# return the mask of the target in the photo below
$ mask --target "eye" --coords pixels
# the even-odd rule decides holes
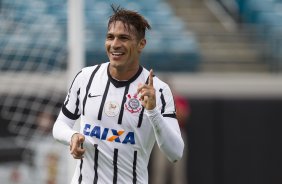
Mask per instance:
[[[113,40],[114,38],[114,36],[110,34],[109,33],[106,37],[107,40]]]
[[[129,40],[129,37],[127,36],[120,36],[120,40],[125,41]]]

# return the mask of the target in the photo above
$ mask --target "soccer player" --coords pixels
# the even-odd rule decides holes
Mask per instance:
[[[146,29],[150,29],[150,25],[139,13],[117,7],[113,7],[114,14],[110,17],[108,24],[108,29],[105,42],[105,48],[110,62],[83,68],[75,77],[70,87],[61,111],[53,127],[53,134],[54,138],[63,143],[70,146],[70,152],[74,158],[78,160],[75,172],[72,180],[72,184],[78,184],[82,183],[87,184],[108,184],[112,183],[127,184],[144,184],[148,183],[148,173],[147,169],[149,158],[155,141],[161,150],[171,162],[176,162],[182,157],[184,145],[176,116],[176,112],[172,94],[168,85],[153,75],[153,70],[149,71],[140,65],[139,61],[141,53],[146,44],[145,33]],[[74,123],[80,116],[80,132],[73,130]]]

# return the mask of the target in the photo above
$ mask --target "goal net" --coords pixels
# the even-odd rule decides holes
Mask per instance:
[[[66,175],[66,163],[67,147],[57,144],[52,137],[51,130],[56,117],[60,109],[66,93],[69,79],[68,77],[67,62],[69,55],[67,49],[67,2],[62,0],[53,0],[49,1],[39,0],[27,0],[23,1],[13,0],[2,0],[0,4],[0,109],[1,130],[0,143],[1,141],[0,156],[1,163],[0,170],[0,177],[3,183],[64,183]],[[57,12],[61,16],[54,16]]]

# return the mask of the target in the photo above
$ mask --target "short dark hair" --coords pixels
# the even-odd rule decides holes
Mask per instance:
[[[119,6],[115,7],[114,5],[111,5],[112,8],[114,13],[110,17],[108,23],[108,29],[109,29],[111,24],[117,22],[115,21],[119,21],[123,22],[127,30],[131,32],[130,25],[134,27],[136,31],[137,39],[139,39],[139,40],[145,37],[145,31],[151,29],[151,27],[146,19],[141,15],[138,12],[124,9]]]

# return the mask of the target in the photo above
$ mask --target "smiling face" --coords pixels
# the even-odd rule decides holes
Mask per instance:
[[[136,30],[132,25],[129,30],[124,23],[120,21],[118,21],[111,23],[109,27],[108,32],[106,37],[105,46],[109,60],[110,60],[110,68],[115,69],[118,71],[123,72],[129,71],[139,67],[139,57],[142,50],[145,47],[146,41],[144,38],[138,39],[136,35]]]

